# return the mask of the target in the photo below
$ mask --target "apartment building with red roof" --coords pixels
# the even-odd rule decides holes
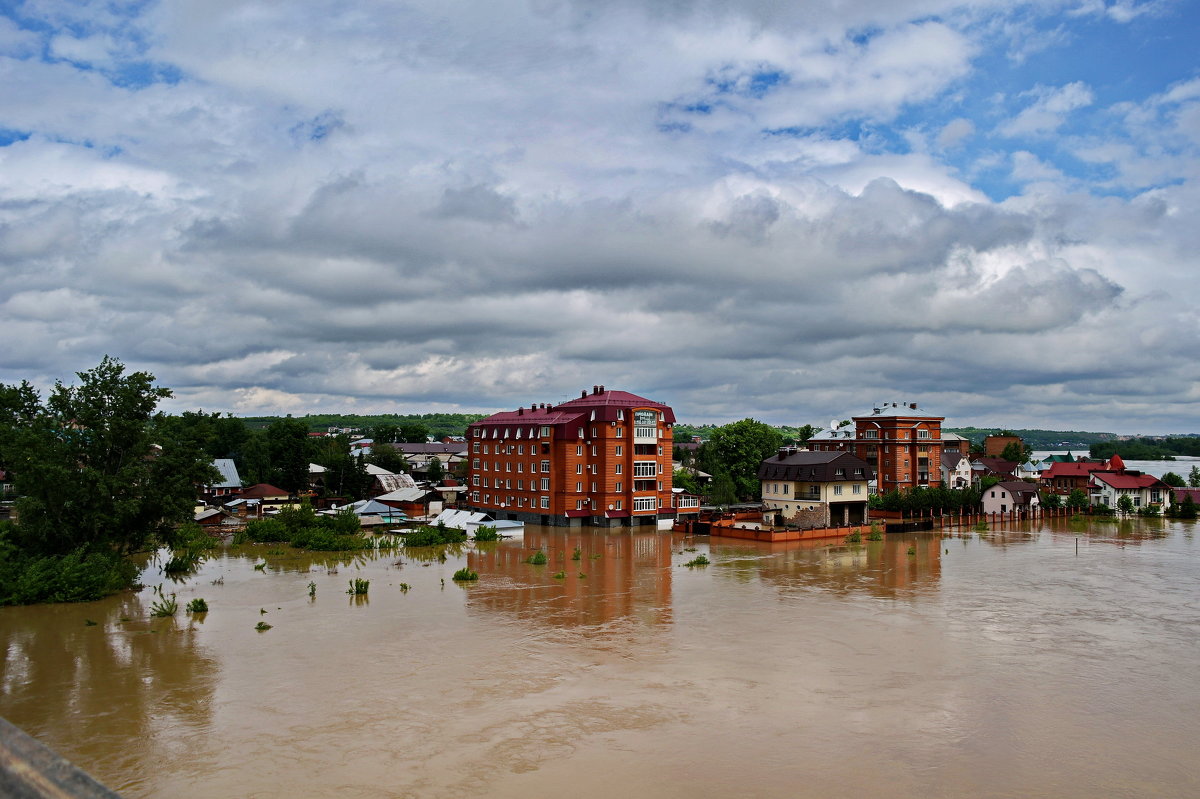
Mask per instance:
[[[466,507],[501,518],[554,526],[590,524],[600,526],[651,524],[673,518],[676,512],[672,487],[672,440],[675,417],[671,407],[627,392],[606,390],[604,386],[593,386],[591,393],[584,390],[578,398],[556,405],[536,404],[491,415],[468,426],[469,468]]]
[[[809,448],[815,451],[847,451],[870,464],[876,475],[878,493],[882,494],[895,489],[905,490],[938,483],[941,479],[941,461],[943,442],[940,427],[945,418],[925,412],[914,402],[890,402],[874,407],[871,413],[852,417],[852,425],[822,431],[810,439]]]

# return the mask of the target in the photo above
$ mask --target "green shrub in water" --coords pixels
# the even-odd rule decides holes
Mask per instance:
[[[453,576],[452,579],[456,581],[476,581],[480,578],[477,573],[465,567],[456,571]]]
[[[692,560],[684,564],[683,565],[689,568],[693,568],[702,566],[706,566],[710,564],[709,560],[702,552]]]
[[[359,578],[354,579],[349,581],[349,588],[346,593],[356,596],[368,594],[368,591],[370,582],[371,581]]]
[[[197,597],[188,602],[186,609],[186,613],[204,613],[208,612],[209,608],[205,599]]]
[[[545,565],[548,561],[546,553],[539,550],[527,559],[527,563],[534,565]]]

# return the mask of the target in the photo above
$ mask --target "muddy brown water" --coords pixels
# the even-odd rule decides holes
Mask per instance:
[[[212,610],[202,617],[148,618],[151,589],[90,604],[0,608],[0,713],[128,797],[612,797],[964,797],[1200,796],[1200,559],[1193,524],[1153,521],[1078,527],[1065,523],[978,535],[907,535],[854,547],[826,542],[773,545],[648,532],[529,529],[524,540],[463,547],[441,561],[430,553],[376,554],[349,558],[297,555],[264,545],[225,551],[181,584],[164,583],[181,601],[204,596]],[[450,577],[464,564],[480,573],[477,584],[458,585]],[[365,599],[344,593],[354,577],[371,580]],[[551,556],[546,567],[524,562],[539,547]],[[681,565],[703,552],[712,565],[691,570]],[[148,585],[164,582],[153,562],[144,576]]]

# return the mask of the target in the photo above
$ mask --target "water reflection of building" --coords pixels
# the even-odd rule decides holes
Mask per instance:
[[[467,593],[468,608],[504,611],[523,617],[564,626],[598,625],[623,618],[650,624],[662,624],[671,622],[672,563],[672,536],[658,532],[608,532],[583,528],[542,528],[527,524],[523,542],[511,541],[479,545],[467,555],[468,568],[479,573],[482,580]],[[526,562],[538,549],[547,553],[547,564],[536,566]],[[577,548],[580,556],[577,562],[572,556]]]
[[[936,535],[892,535],[881,541],[831,547],[828,541],[801,541],[774,543],[711,540],[710,549],[717,558],[735,560],[749,556],[752,560],[747,561],[762,579],[787,588],[809,588],[843,594],[865,591],[880,597],[891,598],[911,593],[937,591],[941,576],[941,538]]]

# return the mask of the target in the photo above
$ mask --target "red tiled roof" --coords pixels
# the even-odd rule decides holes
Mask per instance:
[[[1114,454],[1108,462],[1108,470],[1113,471],[1122,471],[1126,468],[1124,463],[1119,454]]]
[[[592,411],[596,411],[596,421],[610,421],[617,418],[617,409],[638,408],[655,408],[662,412],[664,421],[669,424],[675,424],[674,413],[669,406],[623,391],[609,391],[605,390],[587,394],[552,407],[523,408],[513,411],[502,411],[478,421],[476,425],[488,425],[505,424],[517,426],[524,425],[554,425],[574,423],[586,416],[590,418]]]
[[[1042,479],[1050,479],[1058,477],[1073,477],[1086,476],[1095,471],[1108,468],[1105,463],[1097,462],[1056,462],[1041,473]]]

